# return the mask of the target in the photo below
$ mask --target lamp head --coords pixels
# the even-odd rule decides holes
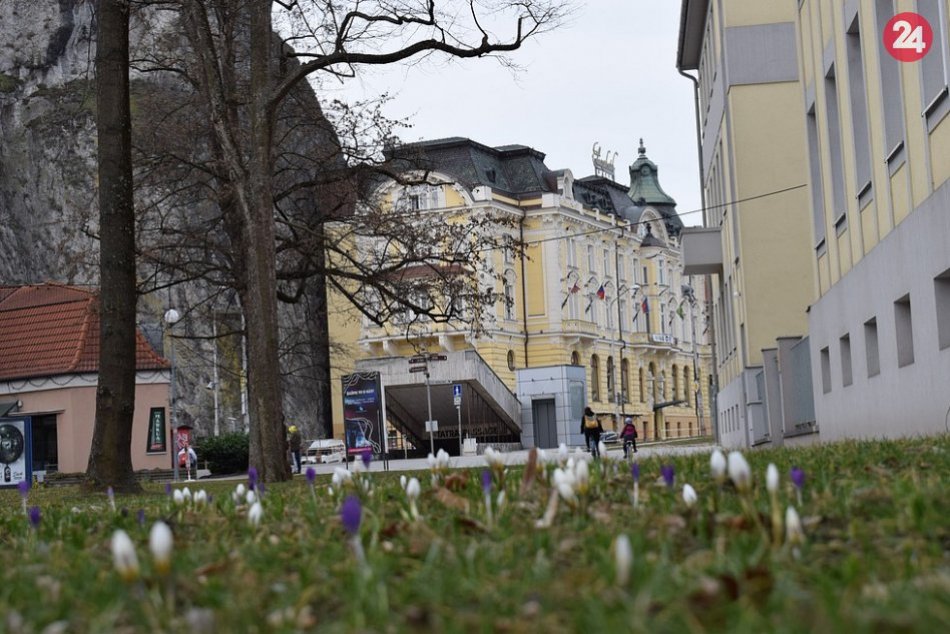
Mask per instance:
[[[179,321],[181,317],[179,312],[175,308],[170,308],[165,312],[164,317],[164,321],[170,325],[173,325]]]

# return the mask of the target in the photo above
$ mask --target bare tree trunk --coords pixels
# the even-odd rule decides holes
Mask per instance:
[[[135,244],[131,146],[131,118],[129,98],[129,3],[125,0],[98,0],[98,29],[96,62],[99,200],[100,214],[100,352],[95,425],[86,476],[88,486],[99,489],[111,486],[118,490],[139,490],[132,471],[131,442],[135,392],[135,313],[136,299],[135,276]]]

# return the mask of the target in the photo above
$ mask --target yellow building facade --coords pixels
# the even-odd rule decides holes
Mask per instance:
[[[679,238],[682,228],[673,200],[658,186],[657,169],[641,144],[638,160],[630,167],[631,185],[620,185],[606,173],[576,180],[570,170],[548,170],[542,153],[524,146],[489,147],[467,139],[453,138],[405,146],[426,160],[425,184],[405,185],[392,180],[378,184],[375,194],[389,210],[409,206],[432,223],[462,222],[476,214],[500,219],[482,230],[495,232],[493,243],[512,246],[487,252],[479,269],[466,272],[494,291],[495,303],[482,309],[476,325],[463,320],[395,319],[379,325],[344,310],[342,297],[330,295],[330,305],[339,307],[331,326],[334,343],[333,367],[338,376],[356,369],[381,372],[387,400],[387,421],[416,447],[432,442],[423,425],[430,415],[440,421],[436,444],[452,451],[464,437],[490,443],[503,438],[527,446],[581,445],[579,407],[591,406],[608,429],[620,429],[624,417],[636,415],[641,440],[683,438],[711,432],[708,393],[711,352],[706,342],[703,289],[683,274]],[[429,380],[411,370],[409,360],[421,352],[446,358],[429,364]],[[542,430],[539,419],[550,401],[550,431]],[[455,387],[458,407],[451,407],[450,387]],[[337,433],[343,420],[333,420]]]
[[[809,328],[816,411],[823,439],[893,436],[944,432],[950,401],[945,388],[950,371],[950,95],[950,2],[944,0],[837,2],[802,0],[796,12],[811,189],[810,204],[812,224],[811,258],[815,281]],[[903,30],[918,54],[902,62],[885,49],[884,41],[894,43]],[[928,44],[915,16],[923,17],[933,37]]]
[[[705,204],[704,229],[684,231],[683,247],[687,273],[709,274],[715,335],[717,439],[725,446],[751,446],[800,441],[816,432],[813,408],[797,396],[800,386],[808,386],[807,310],[811,297],[811,240],[804,112],[798,59],[796,2],[750,2],[746,0],[683,0],[677,68],[694,73]],[[797,386],[788,384],[792,376],[798,376]]]

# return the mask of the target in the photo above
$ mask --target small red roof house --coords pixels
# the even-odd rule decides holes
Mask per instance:
[[[29,416],[32,430],[32,470],[41,478],[47,471],[84,472],[87,466],[95,419],[99,348],[98,292],[87,288],[47,283],[27,286],[0,286],[0,415]],[[166,423],[169,398],[170,364],[155,351],[138,330],[136,336],[136,390],[132,442],[132,463],[135,470],[169,468],[173,461],[169,452],[170,436]]]

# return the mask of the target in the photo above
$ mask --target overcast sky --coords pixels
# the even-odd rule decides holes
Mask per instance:
[[[351,97],[389,92],[395,97],[384,111],[391,118],[409,118],[413,126],[399,135],[405,142],[462,135],[487,145],[526,144],[546,154],[545,164],[551,169],[570,168],[577,178],[592,174],[591,148],[598,141],[605,156],[607,149],[618,153],[615,180],[629,184],[628,166],[636,159],[639,137],[643,137],[649,158],[658,165],[661,184],[683,214],[700,208],[692,83],[677,73],[675,66],[680,5],[678,0],[574,0],[579,7],[568,24],[529,43],[511,57],[523,69],[516,73],[489,59],[377,69],[352,82],[345,92]],[[700,212],[683,216],[686,225],[701,224]]]

